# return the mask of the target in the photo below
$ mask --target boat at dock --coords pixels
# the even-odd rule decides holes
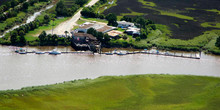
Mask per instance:
[[[34,52],[37,54],[45,54],[45,52]]]
[[[17,53],[22,54],[27,54],[26,50],[22,48],[19,49],[14,51]]]
[[[127,55],[127,53],[125,52],[120,51],[120,52],[116,54],[118,55]]]
[[[62,53],[55,50],[57,49],[52,50],[54,51],[49,52],[50,55],[57,55]]]
[[[107,53],[104,54],[106,55],[113,55],[113,53],[109,52]]]

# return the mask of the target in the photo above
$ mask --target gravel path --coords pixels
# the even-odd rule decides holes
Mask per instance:
[[[72,18],[60,24],[55,28],[54,27],[53,34],[62,35],[64,35],[65,30],[66,31],[70,32],[71,30],[72,28],[73,30],[73,25],[76,25],[77,20],[80,18],[81,14],[79,13],[83,10],[81,8]],[[92,0],[85,6],[88,7],[86,6],[91,6],[95,4],[95,3],[99,1],[100,0]],[[46,34],[52,34],[52,30],[45,31],[48,33]]]

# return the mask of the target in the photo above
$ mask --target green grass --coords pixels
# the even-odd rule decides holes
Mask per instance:
[[[18,109],[27,110],[61,110],[65,109],[72,110],[216,110],[220,107],[219,103],[220,99],[220,78],[197,76],[171,75],[133,75],[131,76],[114,76],[102,77],[92,80],[88,79],[75,81],[66,82],[62,84],[49,85],[45,86],[33,87],[24,88],[20,90],[16,90],[0,91],[0,109],[7,110],[14,110]]]
[[[194,20],[194,18],[189,16],[179,14],[174,12],[164,11],[160,10],[161,15],[164,15],[176,17],[182,19],[190,20]]]
[[[202,23],[201,26],[203,27],[207,27],[220,28],[220,23],[216,23],[208,22],[204,22],[206,23]]]
[[[103,19],[93,18],[89,18],[81,17],[81,18],[86,20],[89,21],[95,21],[104,23],[108,23],[108,21]]]
[[[126,8],[131,12],[129,13],[121,13],[120,16],[117,16],[118,21],[119,20],[124,16],[130,16],[128,15],[133,16],[131,15],[136,16],[147,15],[145,13],[141,13],[137,12],[134,11],[129,8]]]
[[[143,0],[137,0],[140,2],[144,5],[147,6],[156,7],[156,4],[153,2],[151,2]]]
[[[214,9],[209,9],[211,10],[207,10],[205,11],[215,12],[219,14],[220,16],[220,10]]]
[[[69,19],[69,17],[66,17],[62,19],[55,19],[54,23],[52,20],[51,20],[49,24],[50,25],[41,26],[38,28],[32,31],[30,31],[25,35],[25,39],[26,38],[32,37],[29,39],[34,40],[36,40],[31,38],[36,37],[37,37],[37,35],[41,33],[41,32],[45,30],[49,30],[53,28],[51,27],[54,26],[54,28],[60,24],[61,23]]]
[[[165,10],[157,9],[156,4],[152,2],[142,1],[144,0],[139,0],[139,2],[140,2],[144,5],[143,8],[146,8],[154,10],[160,12],[161,15],[171,16],[174,17],[187,20],[194,20],[194,18],[193,17],[180,14],[178,14],[182,12],[178,10],[171,10],[173,11],[168,10],[170,11]],[[187,9],[191,9],[193,8],[189,8]]]

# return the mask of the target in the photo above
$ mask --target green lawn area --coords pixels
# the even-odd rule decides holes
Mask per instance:
[[[47,30],[51,30],[53,25],[54,27],[54,28],[58,25],[66,20],[70,19],[68,18],[70,17],[66,17],[62,19],[55,19],[54,23],[52,20],[51,20],[49,24],[50,25],[41,26],[38,28],[32,31],[29,31],[25,36],[25,38],[29,41],[34,40],[38,37],[36,36],[42,32],[42,31]]]
[[[104,23],[108,23],[108,21],[106,20],[95,18],[90,18],[80,17],[83,19],[90,21],[95,21]]]
[[[44,86],[24,88],[20,90],[16,90],[0,91],[0,110],[14,110],[18,109],[27,110],[61,110],[65,109],[72,110],[218,110],[220,107],[219,103],[220,101],[220,78],[200,76],[171,75],[150,75],[115,76],[110,76],[102,77],[92,80],[88,79],[75,81],[66,82],[61,84],[48,85]]]

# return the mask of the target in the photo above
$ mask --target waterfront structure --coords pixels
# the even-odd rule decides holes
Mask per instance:
[[[90,34],[82,33],[72,33],[72,34],[71,46],[76,50],[89,50],[94,52],[98,52],[99,48],[101,48],[101,44],[97,39],[97,38]]]

